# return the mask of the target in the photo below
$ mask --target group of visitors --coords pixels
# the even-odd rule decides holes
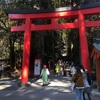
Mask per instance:
[[[91,79],[90,75],[89,75],[87,70],[85,69],[84,68],[82,65],[79,66],[72,64],[71,69],[70,67],[72,77],[71,82],[75,84],[75,90],[74,88],[76,96],[76,100],[86,100],[85,97],[86,93],[88,97],[88,100],[91,100],[91,90],[92,92],[91,85]],[[41,75],[40,75],[42,79],[43,83],[43,86],[45,86],[49,84],[48,77],[50,74],[50,73],[46,65],[43,65],[43,69],[41,71]],[[59,73],[61,69],[61,67],[59,63],[58,62],[55,69],[58,76],[59,76],[60,73]]]
[[[69,65],[67,61],[60,60],[59,59],[55,65],[55,74],[58,76],[67,76],[69,74],[69,70],[66,69],[69,69]]]
[[[91,100],[91,95],[90,97],[92,89],[91,88],[91,79],[87,71],[87,69],[86,71],[82,65],[80,66],[73,66],[74,68],[74,74],[72,74],[72,78],[71,82],[75,84],[75,88],[76,100],[87,100],[85,98],[85,94],[87,94],[89,100]]]
[[[64,75],[63,74],[63,69],[60,62],[58,61],[55,68],[56,74],[58,76]]]

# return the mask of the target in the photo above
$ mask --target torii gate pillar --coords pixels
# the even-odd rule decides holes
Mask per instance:
[[[80,49],[81,53],[81,56],[83,67],[88,70],[89,74],[91,74],[90,69],[90,63],[89,54],[88,45],[86,32],[86,28],[85,23],[84,16],[80,10],[79,13],[79,31],[80,35],[79,33],[80,41],[80,47],[81,51]]]
[[[22,84],[26,84],[24,83],[28,82],[28,78],[29,66],[30,52],[30,45],[31,33],[31,29],[30,31],[31,25],[31,19],[30,18],[26,18],[25,30],[24,37],[24,46],[23,55],[22,68],[22,76],[21,74],[22,78],[21,77],[22,81]]]

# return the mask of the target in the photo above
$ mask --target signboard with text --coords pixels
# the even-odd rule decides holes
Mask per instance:
[[[35,59],[34,66],[34,74],[35,76],[39,76],[40,74],[40,59]]]

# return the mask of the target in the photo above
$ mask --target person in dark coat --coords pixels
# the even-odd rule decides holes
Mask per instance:
[[[74,75],[72,76],[72,80],[70,80],[76,84],[75,92],[76,96],[76,100],[84,100],[83,96],[84,86],[83,77],[81,71],[79,67],[76,67],[76,71]]]

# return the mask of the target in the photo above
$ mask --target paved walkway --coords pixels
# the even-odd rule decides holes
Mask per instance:
[[[42,83],[41,79],[30,79],[27,85],[28,86],[20,86],[20,80],[13,79],[13,80],[8,78],[4,79],[0,79],[0,99],[3,100],[23,100],[21,99],[26,100],[63,100],[61,99],[66,100],[67,97],[67,100],[75,100],[75,96],[74,91],[73,93],[70,89],[71,82],[70,84],[70,77],[62,77],[54,76],[50,76],[49,81],[50,79],[50,84],[47,86],[42,86],[41,87]],[[100,93],[97,92],[95,88],[94,90],[93,88],[92,95],[93,100],[100,100]]]

